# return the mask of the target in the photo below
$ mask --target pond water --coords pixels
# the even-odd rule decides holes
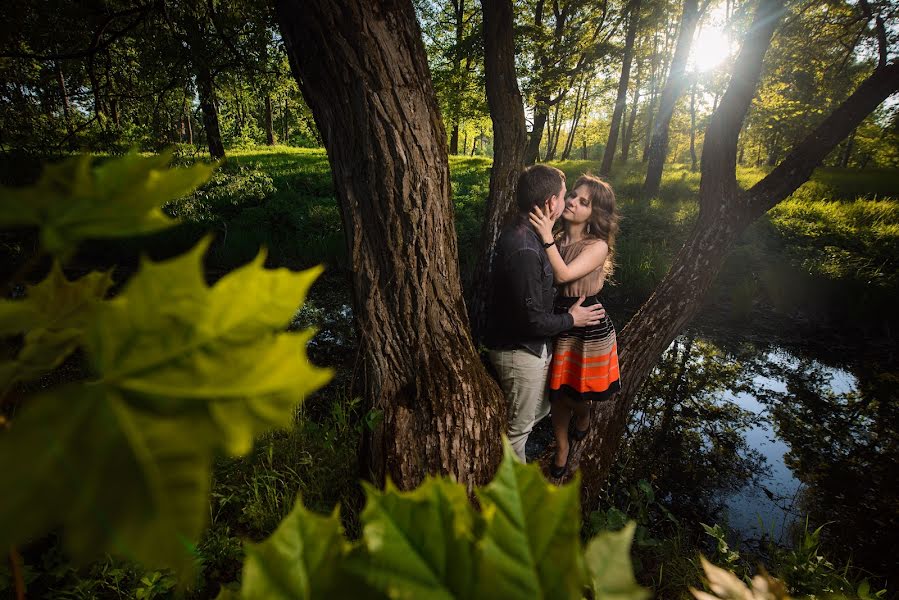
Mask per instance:
[[[636,402],[637,410],[629,430],[630,442],[623,476],[652,480],[661,498],[686,520],[729,525],[732,541],[745,547],[759,544],[765,538],[789,546],[808,525],[810,531],[823,524],[822,536],[833,558],[854,563],[882,577],[893,573],[899,548],[899,407],[896,396],[897,368],[867,360],[837,362],[801,347],[733,341],[739,334],[710,335],[692,331],[674,341]],[[640,463],[634,456],[654,456],[652,462]]]
[[[787,465],[785,459],[791,447],[778,437],[772,417],[766,404],[759,401],[754,393],[727,390],[722,399],[732,403],[761,417],[759,424],[745,429],[744,435],[747,445],[761,454],[766,466],[766,474],[726,498],[724,515],[731,528],[745,539],[757,539],[766,534],[781,543],[788,543],[793,527],[800,523],[803,516],[798,504],[803,487],[801,481]],[[839,396],[857,392],[858,382],[849,371],[823,365],[815,361],[815,367],[821,370],[829,382],[828,393]],[[766,351],[764,363],[781,371],[801,369],[802,360],[783,347]],[[773,393],[785,396],[789,393],[787,380],[770,376],[770,369],[766,368],[752,376],[752,386],[769,394]]]

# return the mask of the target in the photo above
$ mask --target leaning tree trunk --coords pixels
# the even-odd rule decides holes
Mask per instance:
[[[677,101],[686,87],[685,74],[686,66],[695,30],[701,14],[698,5],[698,0],[685,0],[678,38],[667,81],[663,90],[653,133],[649,148],[647,173],[641,194],[643,198],[651,198],[657,195],[659,191],[664,163],[668,149],[670,124]]]
[[[388,477],[404,490],[415,487],[430,473],[447,473],[469,486],[489,481],[500,459],[505,416],[501,392],[483,368],[469,333],[459,274],[445,134],[428,71],[427,60],[411,1],[372,0],[338,5],[328,0],[277,0],[276,13],[296,77],[318,125],[328,153],[353,271],[354,308],[365,364],[365,391],[373,409],[384,411],[382,421],[367,438],[361,458],[378,484]]]
[[[640,0],[632,0],[629,12],[629,21],[624,50],[621,75],[619,81],[615,106],[613,112],[612,119],[600,169],[600,175],[608,175],[611,171],[626,103],[627,95],[634,44],[639,20]]]
[[[516,77],[513,29],[514,15],[511,0],[482,0],[485,59],[486,92],[491,116],[494,136],[494,155],[491,170],[489,196],[482,228],[479,255],[472,282],[469,305],[472,329],[476,340],[481,339],[484,333],[489,287],[492,276],[491,258],[505,218],[514,208],[518,175],[524,164],[523,156],[527,137],[522,99]]]
[[[735,180],[738,136],[759,80],[763,58],[777,24],[781,19],[784,0],[762,0],[740,54],[728,90],[708,126],[701,160],[700,211],[698,220],[664,280],[619,335],[622,389],[610,402],[598,405],[591,418],[591,430],[585,441],[572,447],[570,463],[583,471],[583,493],[586,503],[595,499],[622,440],[635,396],[664,351],[697,312],[733,244],[750,224],[802,185],[826,156],[869,114],[885,99],[899,90],[899,64],[887,64],[884,60],[853,94],[817,127],[766,177],[748,190],[741,190]]]

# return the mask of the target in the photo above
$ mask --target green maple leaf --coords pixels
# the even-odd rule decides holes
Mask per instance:
[[[80,564],[107,551],[154,566],[188,566],[192,559],[192,541],[198,539],[206,520],[212,451],[197,440],[203,424],[196,419],[155,419],[132,409],[111,390],[101,385],[77,384],[30,399],[8,432],[0,437],[0,470],[17,485],[8,486],[0,500],[0,540],[5,544],[21,543],[60,526],[65,530],[64,542],[72,557]]]
[[[506,440],[504,459],[493,481],[478,493],[485,522],[484,536],[478,543],[480,552],[477,577],[476,596],[486,598],[580,598],[587,579],[579,540],[580,522],[579,479],[560,487],[547,483],[536,465],[524,465],[516,460]]]
[[[410,492],[401,492],[388,483],[384,493],[365,485],[367,501],[362,517],[364,524],[362,543],[365,551],[355,554],[348,569],[364,579],[369,587],[390,598],[463,598],[471,596],[474,577],[474,551],[476,516],[462,485],[442,478],[427,478],[419,488]]]
[[[318,515],[306,510],[299,499],[290,514],[281,522],[275,532],[265,541],[259,544],[247,544],[240,595],[245,600],[301,600],[315,598],[332,597],[344,582],[340,581],[342,561],[349,549],[336,511],[327,517]]]
[[[58,263],[54,262],[50,272],[44,280],[37,284],[26,288],[26,297],[21,300],[0,300],[0,336],[24,333],[24,344],[15,359],[0,363],[0,393],[4,392],[17,381],[28,381],[56,367],[83,342],[84,330],[112,284],[111,273],[92,273],[74,281],[67,281]]]
[[[631,545],[636,525],[632,522],[617,532],[602,532],[590,541],[585,552],[586,565],[589,572],[595,597],[610,600],[645,600],[651,596],[650,591],[638,585],[634,577],[630,554]]]
[[[0,470],[16,481],[15,493],[0,495],[0,545],[19,543],[61,525],[67,545],[75,558],[85,560],[103,552],[120,553],[149,565],[188,566],[192,545],[202,531],[207,510],[211,458],[217,449],[237,454],[248,451],[256,434],[292,423],[294,410],[303,397],[328,381],[332,372],[309,364],[304,346],[314,332],[289,333],[283,332],[320,269],[300,273],[262,268],[263,256],[228,275],[210,289],[202,277],[202,255],[208,245],[208,239],[182,257],[159,263],[146,262],[117,298],[100,303],[85,326],[84,344],[99,380],[70,387],[27,401],[8,434],[0,435]]]
[[[91,155],[81,155],[47,166],[37,184],[21,188],[0,187],[0,227],[35,226],[39,228],[43,249],[54,255],[66,258],[83,239],[127,236],[151,232],[177,224],[161,211],[160,207],[170,200],[186,195],[209,179],[215,166],[199,163],[187,168],[167,169],[171,153],[145,157],[133,153],[111,159],[91,170]]]
[[[288,333],[281,331],[289,322],[322,268],[295,273],[286,269],[264,270],[264,253],[251,263],[225,276],[212,289],[205,284],[201,259],[209,243],[208,237],[191,251],[175,259],[158,263],[145,261],[140,270],[119,296],[105,303],[87,333],[87,351],[104,383],[117,391],[131,404],[161,415],[183,411],[203,413],[216,434],[220,447],[233,455],[248,452],[256,435],[273,427],[291,425],[296,405],[307,395],[331,379],[331,370],[315,368],[306,358],[305,347],[315,331]]]

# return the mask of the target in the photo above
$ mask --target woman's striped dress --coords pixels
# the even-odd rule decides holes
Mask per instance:
[[[576,401],[601,401],[609,398],[620,389],[616,334],[611,320],[607,315],[599,324],[585,327],[577,327],[562,333],[554,341],[554,350],[549,376],[550,401],[563,395]],[[554,312],[565,313],[581,295],[587,296],[582,306],[589,306],[600,302],[598,295],[603,285],[604,272],[601,265],[598,269],[575,281],[562,286],[555,302]],[[592,240],[584,240],[570,245],[560,247],[560,255],[569,264]]]

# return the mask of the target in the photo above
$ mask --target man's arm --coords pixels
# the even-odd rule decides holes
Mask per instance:
[[[543,308],[543,271],[537,251],[530,248],[523,248],[510,256],[507,264],[508,280],[506,284],[510,286],[510,292],[506,297],[510,298],[511,306],[497,308],[509,310],[515,314],[515,320],[522,328],[522,334],[533,338],[554,336],[573,327],[574,319],[570,313],[554,314]]]

